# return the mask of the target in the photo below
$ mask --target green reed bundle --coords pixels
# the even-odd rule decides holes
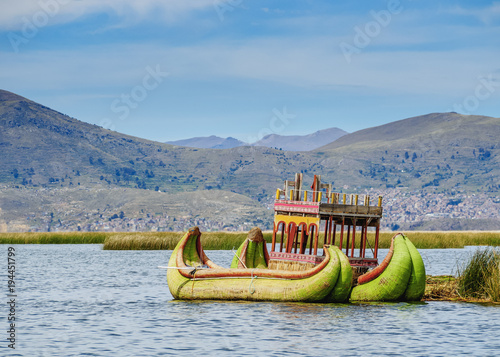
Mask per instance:
[[[487,299],[493,301],[500,301],[500,253],[490,246],[484,249],[479,249],[475,251],[467,262],[463,266],[458,268],[458,292],[461,296]]]

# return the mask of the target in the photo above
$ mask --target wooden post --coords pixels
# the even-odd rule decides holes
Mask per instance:
[[[346,242],[346,256],[349,256],[349,250],[350,238],[350,234],[351,226],[352,225],[348,224],[348,228]]]
[[[364,256],[363,247],[365,235],[364,236],[365,230],[365,223],[362,223],[361,228],[360,242],[359,253],[359,257],[363,258]]]
[[[294,240],[294,253],[296,254],[298,249],[299,243],[299,227],[301,226],[297,226],[296,231],[295,229]]]
[[[343,197],[343,204],[347,204],[346,199],[346,195],[344,192]]]
[[[313,227],[315,226],[310,226],[310,234],[309,234],[311,238],[309,249],[309,255],[311,255],[313,250],[313,245],[314,247],[317,243],[316,234],[316,229]],[[312,233],[311,231],[312,229]]]
[[[280,189],[277,189],[276,194],[276,200],[279,200],[280,198]]]
[[[319,232],[319,226],[318,228],[315,232],[314,247],[314,255],[317,255],[318,246]]]
[[[271,251],[273,252],[275,251],[276,237],[276,232],[278,228],[276,225],[273,225],[273,231],[272,240],[272,244]],[[279,222],[278,225],[279,227]]]
[[[309,192],[305,191],[304,192],[304,202],[307,201],[307,193]]]
[[[382,207],[382,196],[379,196],[378,201],[378,207]]]
[[[307,244],[307,224],[303,224],[301,230],[301,236],[299,253],[304,255],[305,249],[304,245]]]
[[[336,226],[337,226],[336,222],[333,222],[333,236],[332,243],[330,244],[335,245],[336,235]]]
[[[280,253],[281,251],[282,253],[284,240],[285,238],[286,224],[283,222],[282,227],[281,236],[280,249]]]
[[[351,251],[351,257],[354,257],[355,245],[356,226],[356,219],[354,219],[353,222],[353,232],[352,236]]]
[[[296,224],[292,222],[288,224],[288,231],[286,245],[286,252],[288,253],[292,253],[293,243],[295,238],[296,228]]]
[[[327,220],[329,219],[325,220],[325,224],[324,239],[324,245],[327,244],[328,238],[329,224],[329,220]]]
[[[332,240],[332,228],[333,220],[333,216],[330,215],[329,218],[329,228],[328,237],[328,241],[327,241],[329,245],[331,244]]]
[[[365,222],[364,231],[363,248],[362,257],[365,258],[366,248],[367,238],[368,224],[366,223]]]
[[[340,236],[340,240],[339,245],[340,250],[344,249],[343,248],[343,242],[344,228],[345,220],[343,216],[342,220]]]
[[[374,258],[377,259],[378,252],[379,236],[380,221],[377,223],[375,235],[374,252]]]
[[[356,194],[355,197],[355,204],[357,207],[358,203],[358,194]]]

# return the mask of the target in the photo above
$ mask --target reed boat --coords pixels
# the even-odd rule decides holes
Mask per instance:
[[[302,174],[297,174],[294,181],[285,181],[284,189],[276,192],[274,223],[270,252],[259,228],[253,228],[235,254],[230,268],[224,268],[214,263],[206,256],[201,243],[201,233],[197,227],[191,228],[181,239],[171,255],[167,269],[167,280],[170,291],[175,299],[194,300],[192,299],[317,302],[376,301],[416,301],[422,298],[425,288],[425,269],[421,256],[408,238],[399,232],[392,238],[389,252],[383,261],[378,265],[378,246],[380,221],[382,217],[382,197],[378,197],[378,205],[370,205],[370,196],[365,196],[363,204],[359,204],[358,195],[349,195],[332,192],[331,185],[321,183],[319,176],[315,176],[311,192],[302,189]],[[319,228],[324,229],[323,248],[319,247]],[[375,232],[373,244],[368,239],[369,228]]]
[[[191,300],[195,299],[222,300],[283,301],[299,302],[346,301],[350,290],[352,271],[345,257],[336,246],[325,247],[325,254],[319,263],[310,268],[302,270],[269,269],[270,260],[260,228],[253,228],[239,250],[240,254],[233,260],[233,268],[224,268],[217,265],[210,260],[203,251],[200,240],[201,233],[197,227],[193,227],[185,234],[172,253],[168,266],[167,280],[170,291],[175,299]],[[344,265],[340,262],[344,258]]]

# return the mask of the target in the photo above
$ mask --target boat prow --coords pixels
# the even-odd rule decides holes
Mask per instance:
[[[398,233],[391,239],[391,246],[386,257],[378,267],[358,277],[357,281],[358,285],[353,288],[350,297],[350,301],[416,301],[421,299],[425,290],[425,269],[422,258],[410,240],[403,233]]]

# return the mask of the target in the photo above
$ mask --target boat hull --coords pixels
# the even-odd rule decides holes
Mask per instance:
[[[191,250],[201,245],[192,242],[199,239],[199,233],[191,229],[182,239],[173,252],[168,265],[167,278],[169,289],[175,299],[192,300],[198,299],[203,300],[240,300],[265,301],[316,302],[322,301],[334,288],[338,279],[341,267],[337,252],[338,248],[334,247],[327,247],[325,251],[326,255],[324,262],[319,266],[308,271],[296,272],[255,268],[251,269],[237,269],[214,268],[194,270],[182,264],[186,256],[192,262],[203,264],[207,263],[203,252],[199,252],[198,261]]]
[[[302,271],[279,270],[266,268],[269,259],[263,240],[245,241],[240,248],[231,268],[223,268],[213,263],[205,254],[201,246],[199,230],[195,227],[187,232],[173,251],[168,264],[167,279],[169,289],[174,299],[189,300],[234,300],[302,302],[389,301],[416,301],[422,298],[425,288],[425,268],[421,257],[414,245],[402,234],[398,234],[392,238],[391,247],[388,254],[379,266],[358,278],[356,287],[352,288],[353,272],[346,255],[337,246],[324,246],[325,259],[313,268]]]

